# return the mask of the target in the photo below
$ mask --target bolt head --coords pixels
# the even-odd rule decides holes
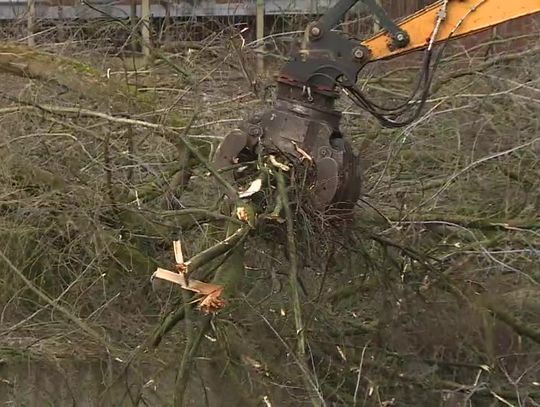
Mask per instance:
[[[398,33],[396,37],[396,38],[398,41],[402,41],[406,38],[405,37],[403,33]]]
[[[329,148],[324,146],[321,146],[319,150],[319,157],[323,158],[326,157],[331,156],[331,152]]]
[[[359,60],[363,58],[364,57],[364,53],[362,49],[358,48],[354,50],[353,55],[355,59],[359,59]]]
[[[256,126],[250,126],[248,130],[248,132],[249,136],[256,137],[258,137],[262,135],[262,130],[260,127]]]
[[[317,37],[321,34],[321,29],[319,27],[315,26],[311,28],[310,33],[312,36]]]

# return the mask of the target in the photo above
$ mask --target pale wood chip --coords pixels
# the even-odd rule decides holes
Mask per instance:
[[[258,178],[251,183],[249,187],[246,191],[240,193],[239,196],[241,198],[247,198],[260,191],[262,187],[262,179]]]
[[[296,151],[300,153],[304,159],[308,160],[311,164],[313,161],[313,159],[306,151],[299,147],[298,146],[296,142],[292,141],[292,143],[295,147]]]
[[[290,167],[282,163],[278,162],[274,155],[270,155],[269,157],[271,164],[280,169],[283,171],[289,171],[290,169]]]
[[[223,290],[223,286],[215,284],[207,283],[197,280],[191,279],[187,282],[184,275],[177,273],[158,267],[151,278],[158,278],[180,285],[182,288],[202,295],[203,297],[198,300],[200,309],[207,313],[214,312],[224,307],[225,303],[221,296]]]
[[[182,250],[181,241],[179,240],[175,240],[177,241],[173,241],[173,247],[175,258],[176,263],[179,264],[183,264],[184,262],[183,254]]]

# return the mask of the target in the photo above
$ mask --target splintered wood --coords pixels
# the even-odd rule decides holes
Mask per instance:
[[[184,273],[187,269],[186,262],[185,264],[180,241],[173,241],[173,247],[176,263],[177,272],[170,271],[159,267],[152,275],[152,279],[159,278],[179,285],[184,289],[200,294],[202,297],[196,301],[200,303],[198,306],[204,313],[213,313],[224,307],[225,303],[221,296],[223,290],[223,286],[204,282],[192,279],[188,279]]]

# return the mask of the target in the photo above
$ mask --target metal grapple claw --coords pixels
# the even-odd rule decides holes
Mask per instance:
[[[343,209],[350,209],[360,196],[361,174],[359,159],[343,136],[339,129],[341,114],[322,103],[305,102],[301,99],[289,98],[278,94],[278,98],[273,108],[252,117],[231,133],[224,139],[217,151],[214,162],[219,169],[235,164],[255,159],[258,152],[263,155],[281,155],[294,165],[311,165],[308,189],[312,205],[317,210],[326,210],[330,208]]]

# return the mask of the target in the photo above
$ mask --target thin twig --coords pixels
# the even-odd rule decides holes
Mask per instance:
[[[290,267],[289,280],[292,302],[297,340],[297,347],[296,351],[298,359],[305,365],[305,353],[306,345],[305,332],[302,319],[302,309],[299,296],[298,277],[298,259],[294,229],[293,217],[288,197],[288,191],[286,186],[285,177],[281,169],[278,168],[275,174],[276,178],[279,197],[285,213],[287,234],[287,249]],[[304,379],[314,407],[320,405],[319,399],[315,397],[315,394],[320,397],[317,387],[310,375],[305,374],[310,371],[306,368],[302,370]]]
[[[62,314],[69,320],[79,327],[85,333],[103,345],[108,351],[113,350],[118,351],[114,345],[83,321],[77,317],[68,310],[49,297],[49,296],[27,279],[25,275],[7,258],[2,250],[0,250],[0,257],[7,265],[24,283],[27,287],[50,306],[58,311]]]
[[[421,207],[425,205],[434,199],[447,189],[459,176],[481,164],[493,159],[510,154],[527,147],[531,146],[535,143],[540,142],[540,136],[527,142],[506,150],[483,157],[471,163],[465,167],[453,174],[439,190],[431,196],[423,201],[414,209],[410,212],[413,212]]]

